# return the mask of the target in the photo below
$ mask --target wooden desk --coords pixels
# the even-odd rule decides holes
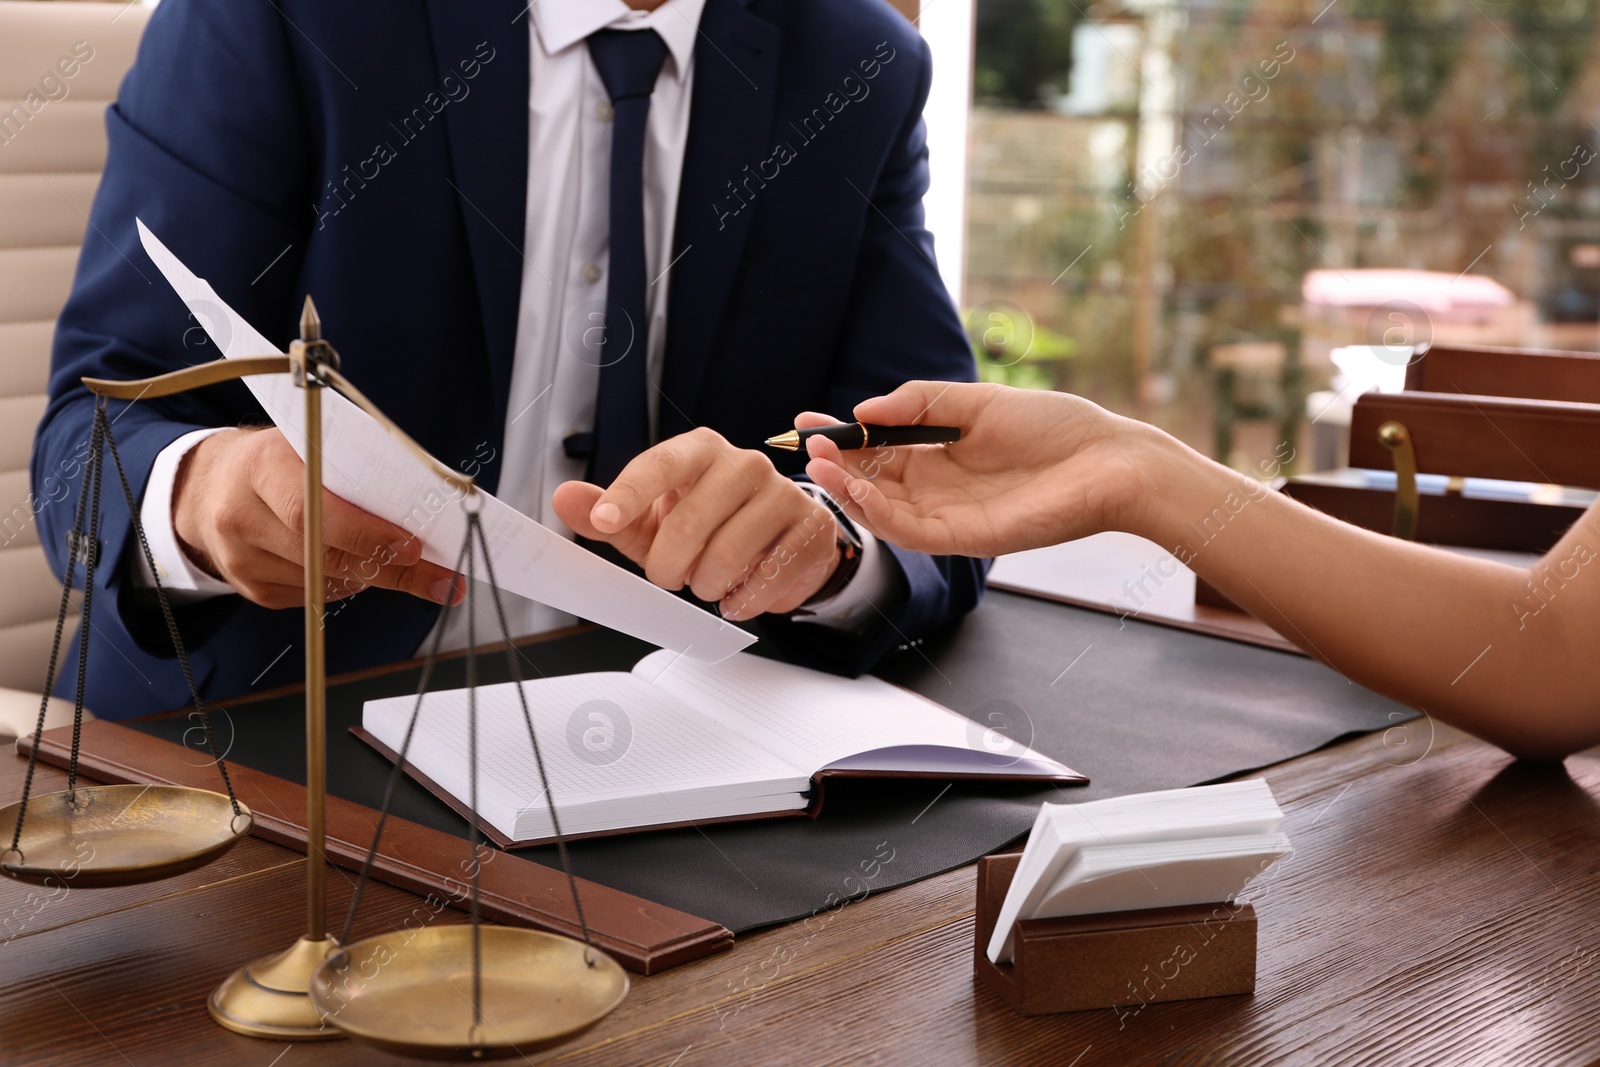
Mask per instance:
[[[744,937],[731,952],[635,982],[627,1003],[592,1032],[535,1060],[578,1066],[802,1063],[973,1064],[1300,1063],[1591,1063],[1600,1057],[1600,802],[1600,749],[1556,767],[1515,765],[1497,750],[1440,727],[1431,744],[1425,722],[1364,737],[1276,766],[1265,773],[1284,808],[1295,854],[1268,874],[1253,896],[1260,916],[1259,986],[1255,995],[1037,1018],[1017,1017],[972,978],[974,875],[970,867],[848,904],[834,914]],[[266,1067],[402,1062],[346,1042],[288,1046],[239,1037],[215,1027],[203,1006],[209,990],[240,962],[285,944],[300,923],[303,859],[285,849],[250,839],[221,862],[177,880],[124,890],[73,890],[35,910],[26,885],[0,883],[0,918],[17,936],[0,945],[0,1061],[9,1064],[222,1064]],[[366,922],[400,922],[421,900],[380,883],[369,891]],[[22,762],[0,758],[0,796],[19,790]],[[351,883],[340,871],[330,875],[330,907],[342,914]],[[41,768],[41,790],[62,788],[64,775]]]

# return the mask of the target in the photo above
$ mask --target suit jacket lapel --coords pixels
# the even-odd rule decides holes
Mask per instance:
[[[462,78],[461,62],[479,61],[481,68],[469,95],[443,109],[452,167],[445,193],[456,198],[466,232],[496,395],[496,412],[504,412],[509,391],[520,300],[526,215],[530,30],[525,0],[427,0],[438,75]]]
[[[750,0],[706,0],[696,50],[689,132],[681,177],[673,253],[676,258],[671,286],[659,421],[662,438],[692,427],[692,415],[754,213],[754,205],[742,208],[733,191],[745,170],[770,155],[773,115],[777,98],[781,32],[777,26],[748,10]]]

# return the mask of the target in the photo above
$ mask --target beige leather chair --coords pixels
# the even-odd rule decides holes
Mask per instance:
[[[67,296],[106,151],[104,112],[132,60],[151,9],[136,4],[23,2],[0,0],[0,735],[30,732],[36,718],[61,590],[39,546],[29,472],[32,436],[44,409],[50,348],[55,320]],[[70,720],[71,704],[53,700],[50,722]],[[63,501],[44,506],[73,507]]]

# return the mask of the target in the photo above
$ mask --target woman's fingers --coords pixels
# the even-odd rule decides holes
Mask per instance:
[[[806,467],[806,473],[815,484],[823,488],[853,521],[863,522],[866,518],[859,506],[849,495],[848,484],[854,476],[836,461],[814,455]]]
[[[879,538],[908,549],[938,554],[957,552],[955,535],[948,523],[926,512],[915,495],[904,501],[892,501],[875,483],[854,475],[828,460],[814,459],[807,465],[807,473],[815,483],[825,488],[850,519]]]
[[[969,429],[977,413],[993,394],[994,387],[972,383],[955,383],[944,381],[913,381],[904,384],[887,395],[866,400],[856,406],[852,414],[860,421],[885,425],[910,425],[919,424],[946,425]]]
[[[876,536],[910,548],[920,548],[914,542],[916,524],[911,512],[901,513],[884,495],[876,485],[825,459],[813,459],[807,464],[806,472],[815,483],[825,489],[851,520],[863,526]]]

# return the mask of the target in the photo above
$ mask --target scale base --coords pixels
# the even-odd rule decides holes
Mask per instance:
[[[212,994],[207,1005],[214,1020],[224,1028],[252,1037],[289,1041],[329,1040],[344,1037],[342,1031],[326,1023],[308,995],[313,973],[339,942],[331,937],[313,941],[303,936],[286,950],[254,961],[234,972]]]

